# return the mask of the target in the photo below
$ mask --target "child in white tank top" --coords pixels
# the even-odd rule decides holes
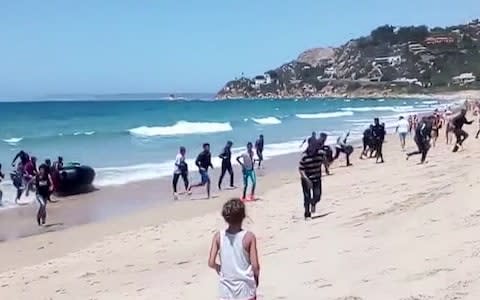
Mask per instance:
[[[222,211],[222,216],[228,224],[228,228],[214,235],[210,251],[209,262],[209,266],[215,270],[220,277],[219,288],[220,300],[256,300],[256,291],[259,281],[259,268],[258,255],[255,235],[251,232],[242,229],[242,223],[246,215],[244,203],[239,199],[231,199],[224,204]],[[219,256],[220,263],[217,263],[217,256]]]

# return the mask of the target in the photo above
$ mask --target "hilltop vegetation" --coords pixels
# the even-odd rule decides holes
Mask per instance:
[[[252,78],[243,77],[228,82],[217,95],[218,98],[228,98],[243,97],[247,98],[282,97],[364,96],[386,95],[393,93],[431,92],[438,90],[449,90],[467,88],[480,88],[480,84],[475,80],[480,77],[480,21],[474,20],[468,24],[446,27],[447,28],[420,26],[396,27],[389,25],[381,26],[375,29],[367,36],[351,40],[337,48],[316,48],[305,51],[298,58],[279,67]]]

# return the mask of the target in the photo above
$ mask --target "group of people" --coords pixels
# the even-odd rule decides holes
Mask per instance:
[[[362,144],[363,142],[363,149],[360,156],[360,159],[376,157],[376,163],[384,163],[383,150],[383,144],[385,139],[386,133],[385,124],[380,122],[379,118],[375,118],[374,123],[367,128],[363,133]]]
[[[15,203],[18,203],[24,192],[27,197],[31,191],[35,191],[35,198],[39,206],[36,219],[39,226],[44,225],[46,221],[47,214],[46,210],[47,202],[52,202],[51,196],[54,191],[56,180],[60,171],[63,167],[63,158],[59,157],[52,165],[51,159],[46,159],[44,163],[40,164],[37,168],[37,158],[28,154],[28,153],[22,150],[16,154],[11,163],[14,170],[10,175],[13,184],[16,189]],[[0,180],[5,177],[1,170],[1,164],[0,167]],[[0,205],[2,205],[2,193],[0,190]]]
[[[173,181],[172,183],[173,187],[174,199],[178,199],[178,190],[177,188],[179,179],[182,178],[184,183],[185,189],[188,194],[191,194],[192,189],[205,186],[208,199],[211,195],[211,181],[209,173],[209,169],[213,169],[213,167],[209,142],[203,145],[203,151],[196,157],[195,164],[198,169],[200,177],[200,181],[194,184],[190,184],[189,179],[189,169],[186,160],[186,147],[180,147],[179,152],[176,157],[174,167]],[[264,136],[260,135],[255,144],[256,159],[254,155],[254,145],[249,141],[246,146],[246,151],[237,157],[236,160],[242,168],[243,180],[243,186],[242,201],[255,200],[256,177],[255,170],[255,165],[258,161],[258,168],[262,168],[264,145],[265,145]],[[221,160],[221,172],[218,183],[218,189],[221,190],[224,177],[228,173],[230,177],[230,188],[234,188],[234,173],[232,163],[232,151],[233,141],[228,141],[219,156]],[[251,184],[251,192],[247,197],[247,192],[249,181]]]

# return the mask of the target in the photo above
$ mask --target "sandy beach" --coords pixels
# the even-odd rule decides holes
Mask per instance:
[[[303,218],[301,189],[295,167],[298,155],[287,156],[289,168],[276,170],[272,160],[268,161],[264,176],[259,178],[259,201],[248,204],[246,227],[258,235],[261,269],[259,299],[341,299],[345,300],[376,299],[422,300],[427,299],[480,299],[480,239],[475,236],[480,228],[480,209],[475,194],[479,192],[480,175],[477,169],[480,158],[480,142],[472,137],[466,141],[464,151],[454,154],[441,137],[436,148],[432,148],[426,165],[416,165],[420,158],[414,156],[407,162],[395,136],[390,135],[384,148],[386,164],[378,165],[372,160],[358,161],[359,150],[354,153],[353,168],[342,167],[345,161],[336,162],[332,175],[324,178],[324,194],[316,218],[306,222]],[[218,276],[207,267],[208,250],[213,232],[224,227],[219,211],[223,201],[241,191],[224,192],[209,201],[179,201],[168,205],[152,204],[132,212],[63,230],[37,234],[0,243],[0,299],[216,299]],[[53,208],[51,223],[65,223]],[[141,185],[138,196],[154,192]],[[472,136],[479,125],[475,123],[467,128]],[[154,197],[171,197],[158,189]],[[414,148],[413,140],[408,139],[408,151]],[[12,220],[10,225],[2,221],[2,226],[16,226]],[[30,211],[25,207],[23,222]]]

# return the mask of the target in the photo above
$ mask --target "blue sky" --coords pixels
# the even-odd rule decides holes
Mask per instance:
[[[425,24],[431,26],[464,23],[480,16],[479,0],[405,0],[401,1],[353,0],[326,1],[322,0],[151,0],[85,0],[79,1],[57,0],[20,0],[12,1],[0,0],[0,97],[39,96],[52,93],[192,92],[216,92],[227,81],[241,74],[255,75],[295,58],[303,50],[318,46],[339,45],[351,38],[367,34],[375,27],[386,23],[396,25]]]

